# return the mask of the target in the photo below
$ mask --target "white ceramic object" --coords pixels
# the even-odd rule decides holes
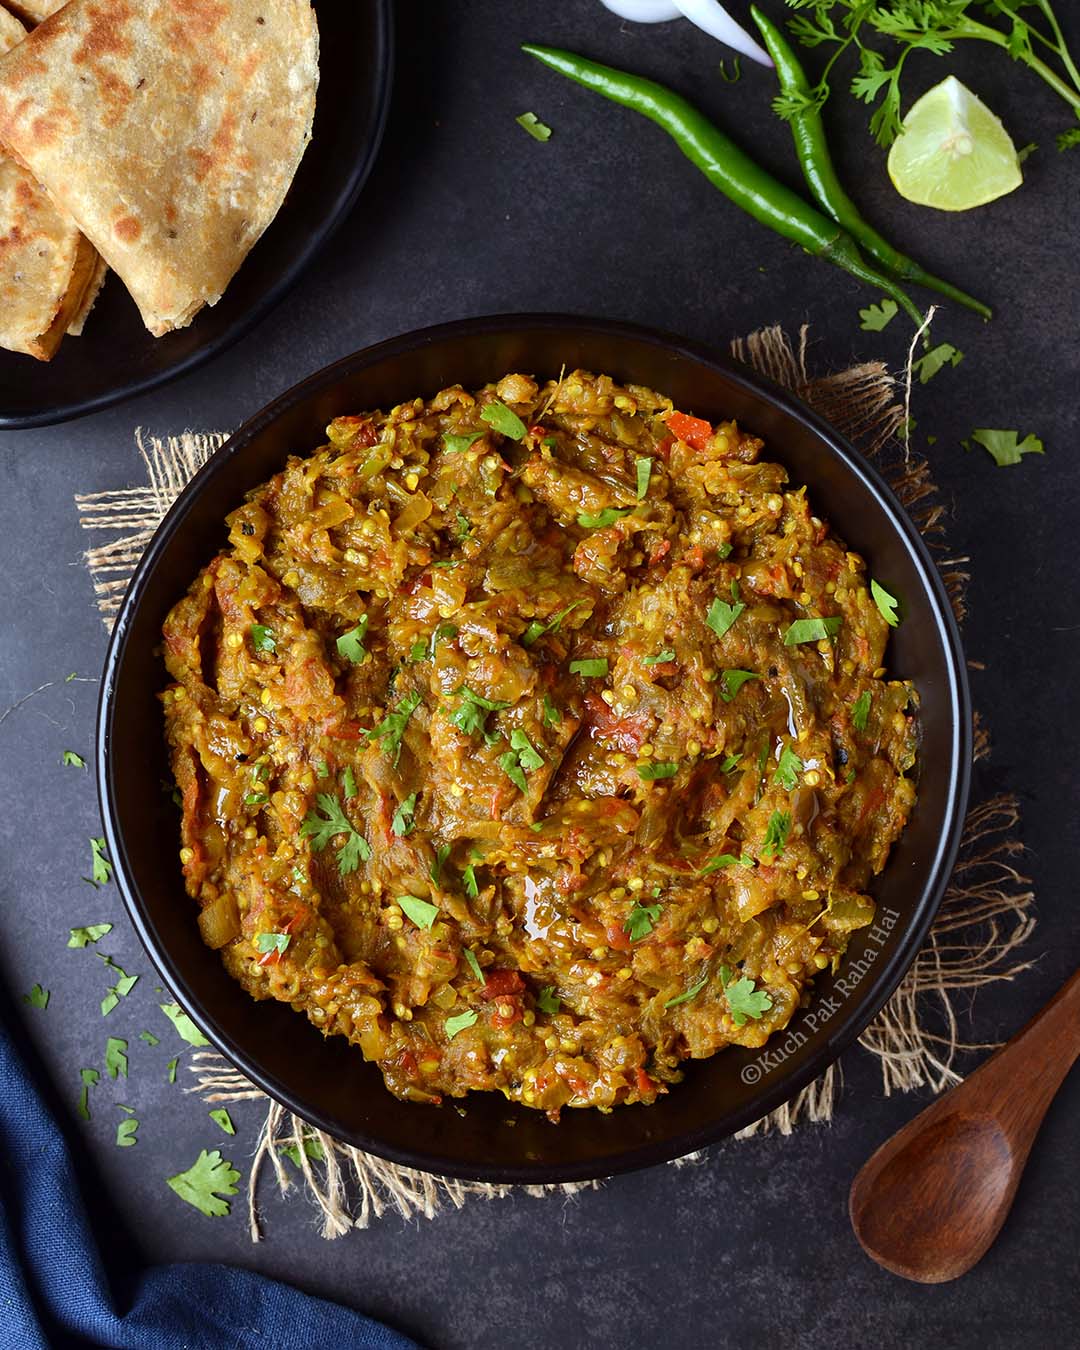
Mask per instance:
[[[748,58],[766,66],[773,64],[766,52],[728,13],[716,0],[600,0],[603,5],[618,16],[631,21],[649,23],[664,22],[684,16],[688,18],[704,31]]]

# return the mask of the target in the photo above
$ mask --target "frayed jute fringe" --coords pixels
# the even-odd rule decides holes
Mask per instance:
[[[983,984],[1014,979],[1033,964],[1022,952],[1034,926],[1031,884],[1020,870],[1019,811],[1013,797],[997,796],[974,805],[967,816],[958,863],[929,937],[891,1000],[859,1040],[861,1045],[878,1060],[885,1094],[927,1087],[937,1092],[959,1081],[958,1056],[990,1047],[964,1039],[960,1012]],[[320,1214],[322,1236],[332,1239],[392,1212],[404,1218],[433,1217],[448,1205],[459,1209],[469,1197],[496,1199],[512,1193],[570,1195],[599,1183],[524,1188],[454,1181],[385,1162],[317,1131],[270,1099],[215,1051],[198,1051],[188,1059],[192,1091],[211,1104],[261,1099],[268,1105],[247,1183],[251,1239],[260,1237],[255,1194],[264,1165],[270,1168],[283,1194],[298,1181]],[[897,397],[897,383],[882,362],[865,363],[833,374],[809,375],[809,329],[803,327],[794,343],[775,326],[731,343],[734,355],[797,394],[874,461],[928,542],[958,617],[963,618],[968,559],[949,554],[945,534],[945,513],[926,462],[910,452],[910,421]],[[85,553],[102,619],[111,626],[129,578],[161,519],[190,478],[224,442],[224,434],[187,432],[163,440],[136,431],[136,439],[148,482],[142,486],[75,497],[82,527],[113,536]],[[837,1109],[843,1077],[836,1063],[789,1102],[741,1132],[739,1139],[774,1130],[786,1136],[802,1123],[829,1123]],[[975,759],[988,754],[988,736],[976,723]],[[703,1154],[692,1154],[673,1165],[702,1162]]]

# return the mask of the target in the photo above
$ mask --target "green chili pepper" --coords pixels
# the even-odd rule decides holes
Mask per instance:
[[[824,258],[895,299],[919,327],[924,318],[902,288],[864,261],[854,241],[847,232],[772,177],[682,97],[659,84],[557,49],[525,44],[523,50],[557,72],[615,102],[643,114],[667,132],[683,152],[717,189],[757,220],[816,256]]]
[[[930,274],[891,245],[863,218],[838,179],[826,141],[822,117],[811,86],[797,56],[780,29],[756,7],[752,5],[751,12],[775,66],[782,93],[805,106],[789,119],[804,179],[817,203],[862,246],[865,251],[890,273],[902,280],[932,289],[989,319],[992,311],[985,305],[949,283]]]

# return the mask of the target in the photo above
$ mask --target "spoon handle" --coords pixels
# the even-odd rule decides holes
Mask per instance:
[[[996,1054],[969,1077],[973,1091],[994,1089],[998,1118],[1020,1147],[1029,1148],[1050,1103],[1065,1077],[1080,1054],[1080,973],[1079,969],[1046,1006]]]

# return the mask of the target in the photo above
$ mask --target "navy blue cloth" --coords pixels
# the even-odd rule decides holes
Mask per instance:
[[[80,1194],[75,1168],[63,1135],[35,1087],[6,1030],[0,1024],[0,1345],[5,1350],[48,1350],[71,1345],[137,1350],[384,1350],[416,1350],[415,1342],[364,1316],[253,1273],[229,1266],[194,1263],[155,1267],[140,1272],[119,1307],[107,1279]]]

